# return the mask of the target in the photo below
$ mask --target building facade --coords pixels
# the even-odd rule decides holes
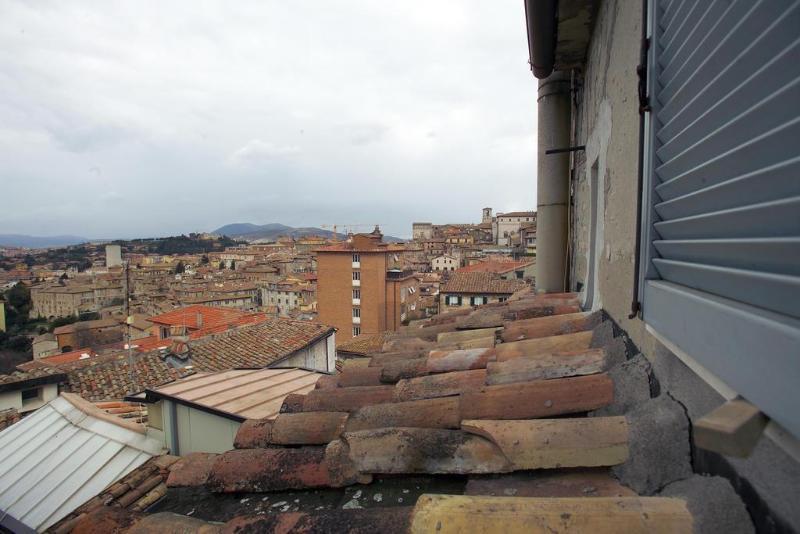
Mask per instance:
[[[317,307],[319,320],[323,323],[335,326],[338,330],[337,338],[342,342],[362,334],[374,334],[398,328],[402,323],[405,311],[400,296],[401,289],[417,283],[411,272],[401,270],[400,257],[404,250],[403,246],[384,243],[377,227],[374,232],[367,234],[355,234],[348,241],[318,249]]]

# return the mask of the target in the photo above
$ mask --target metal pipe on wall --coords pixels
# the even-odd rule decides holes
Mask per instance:
[[[547,149],[568,147],[570,142],[571,93],[569,72],[556,71],[545,79],[539,81],[538,92],[538,132],[537,195],[537,244],[536,289],[537,293],[560,292],[565,291],[565,283],[569,192],[569,152],[546,154]]]

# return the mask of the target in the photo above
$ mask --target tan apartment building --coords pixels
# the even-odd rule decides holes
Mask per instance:
[[[337,339],[343,342],[361,334],[373,334],[398,328],[406,317],[407,309],[407,296],[413,292],[418,282],[411,271],[402,270],[400,259],[404,246],[384,243],[378,227],[370,234],[355,234],[348,241],[317,249],[318,275],[317,291],[319,322],[335,326],[338,330]]]

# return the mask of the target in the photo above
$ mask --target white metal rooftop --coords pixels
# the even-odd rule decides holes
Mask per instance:
[[[29,416],[0,432],[0,524],[13,531],[43,531],[152,457],[164,453],[163,444],[145,435],[144,427],[107,414],[76,395],[63,394]]]

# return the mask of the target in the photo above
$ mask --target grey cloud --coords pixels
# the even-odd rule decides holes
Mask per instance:
[[[399,3],[345,0],[322,10],[317,2],[272,0],[208,1],[200,7],[188,0],[37,2],[0,0],[0,192],[6,201],[0,224],[7,233],[69,233],[99,237],[157,235],[213,228],[245,217],[253,223],[282,222],[295,225],[379,222],[389,234],[407,235],[414,218],[437,222],[477,220],[485,204],[501,211],[535,206],[536,84],[528,68],[523,5],[517,0],[411,0]]]
[[[354,125],[349,128],[350,132],[350,140],[353,145],[358,146],[366,145],[378,142],[382,140],[389,129],[387,126],[378,124],[364,124],[362,125]]]

